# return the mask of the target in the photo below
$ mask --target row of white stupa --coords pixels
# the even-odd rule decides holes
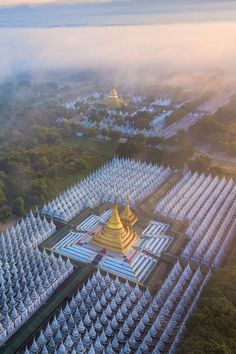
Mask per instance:
[[[214,177],[202,175],[196,173],[186,172],[182,178],[158,203],[155,210],[166,216],[180,220],[188,220],[189,225],[186,231],[189,241],[181,256],[190,259],[210,265],[219,266],[223,258],[223,253],[229,248],[236,230],[236,186],[231,178],[228,182],[225,178],[221,179]]]
[[[70,220],[88,207],[95,207],[104,202],[114,203],[116,200],[118,204],[123,205],[128,197],[133,207],[136,202],[142,200],[149,195],[163,183],[172,173],[171,169],[156,165],[138,162],[134,160],[119,158],[114,159],[93,173],[77,184],[67,190],[52,201],[43,207],[42,212],[47,215],[66,221]]]
[[[37,245],[47,238],[55,232],[55,226],[53,221],[49,222],[44,218],[37,217],[31,212],[29,215],[14,227],[8,230],[0,236],[0,252],[1,256],[0,263],[0,304],[1,308],[0,315],[0,343],[5,342],[14,332],[20,326],[29,318],[32,314],[52,293],[64,280],[71,272],[73,268],[69,260],[63,261],[61,257],[55,257],[52,253],[50,256],[45,252],[40,252]]]
[[[143,291],[137,286],[130,286],[128,282],[123,283],[117,278],[113,281],[109,275],[102,276],[99,270],[83,285],[82,289],[75,293],[71,300],[59,309],[52,320],[44,326],[25,350],[25,354],[48,353],[105,353],[109,354],[116,353],[124,354],[135,353],[146,353],[151,352],[156,353],[165,352],[172,353],[175,349],[185,322],[195,306],[201,291],[211,273],[203,275],[199,268],[195,271],[191,270],[190,266],[183,267],[177,262],[169,274],[158,293],[153,297],[148,290]]]
[[[100,122],[99,121],[98,128],[100,131],[109,130],[114,130],[119,131],[125,135],[128,136],[133,136],[141,134],[147,136],[145,137],[153,136],[158,132],[160,132],[160,129],[164,126],[166,118],[173,112],[171,111],[167,112],[166,112],[159,116],[156,116],[150,123],[151,126],[150,129],[142,129],[134,128],[127,118],[126,118],[124,122],[120,124],[117,124],[115,116],[111,116],[107,117]]]
[[[164,137],[166,139],[170,138],[178,133],[179,130],[186,130],[193,126],[194,125],[205,116],[204,115],[202,112],[193,112],[195,113],[190,113],[186,115],[181,119],[179,121],[175,122],[168,126],[164,128],[160,131],[160,135]]]
[[[206,113],[210,113],[212,114],[216,113],[219,108],[224,106],[230,102],[231,97],[229,93],[227,92],[220,92],[214,96],[207,101],[200,105],[195,113],[190,113],[186,115],[181,119],[179,121],[172,124],[167,127],[161,131],[161,135],[167,139],[177,134],[178,131],[182,129],[186,130],[190,128],[190,127],[194,125],[205,116]]]
[[[114,115],[117,111],[111,111],[109,116],[104,118],[99,124],[91,120],[87,117],[84,117],[80,122],[81,126],[85,128],[89,128],[93,127],[101,131],[108,130],[119,131],[124,135],[129,137],[130,136],[143,135],[149,137],[161,136],[167,139],[177,134],[179,130],[187,130],[194,125],[205,116],[206,113],[210,113],[214,114],[219,108],[229,103],[230,101],[230,95],[226,92],[220,92],[214,96],[210,99],[199,106],[195,112],[191,112],[187,114],[179,120],[171,124],[168,124],[168,119],[166,122],[166,118],[173,112],[171,111],[167,112],[158,117],[158,115],[151,123],[151,129],[138,129],[133,127],[127,118],[124,122],[118,125]],[[138,111],[142,112],[149,112],[153,113],[156,112],[152,104],[151,107],[144,107],[133,113],[134,116]],[[120,115],[124,117],[129,115],[121,112],[120,111]]]
[[[165,123],[165,121],[166,117],[160,117],[160,119],[159,120],[156,116],[155,120],[150,129],[142,129],[134,128],[128,121],[124,124],[117,124],[115,119],[110,117],[109,117],[101,121],[98,126],[97,126],[96,122],[90,120],[86,117],[84,117],[82,121],[81,119],[79,122],[82,127],[86,129],[93,128],[95,128],[102,132],[103,131],[110,130],[119,132],[125,136],[128,137],[133,137],[139,135],[143,135],[148,138],[149,137],[153,137],[160,136]]]
[[[124,136],[131,137],[139,135],[143,135],[148,138],[149,137],[163,136],[166,139],[176,135],[179,130],[186,130],[197,123],[201,119],[205,116],[202,112],[192,112],[186,115],[178,121],[168,125],[168,120],[165,119],[169,116],[168,112],[159,117],[157,116],[151,123],[151,127],[148,129],[142,129],[134,128],[130,122],[128,121],[122,124],[117,124],[116,120],[113,116],[107,117],[97,124],[96,122],[92,121],[86,117],[80,120],[80,125],[87,129],[92,128],[96,128],[100,131],[109,130],[117,131],[124,135]]]

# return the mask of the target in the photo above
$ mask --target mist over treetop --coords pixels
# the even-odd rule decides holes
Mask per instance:
[[[124,26],[102,27],[35,29],[1,29],[0,48],[2,55],[0,66],[0,81],[25,71],[33,73],[34,77],[39,79],[51,72],[62,71],[80,72],[87,70],[93,71],[105,76],[116,82],[134,83],[138,80],[143,80],[150,83],[159,81],[176,85],[189,86],[192,82],[200,88],[202,84],[201,77],[208,76],[214,76],[221,80],[231,81],[235,72],[236,46],[236,22],[221,23],[176,24],[145,26]]]

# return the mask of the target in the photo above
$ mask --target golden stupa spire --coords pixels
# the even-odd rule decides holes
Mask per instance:
[[[129,200],[128,198],[127,198],[125,207],[121,215],[121,219],[124,224],[128,224],[132,226],[136,223],[138,219],[134,213],[132,211],[130,207]]]
[[[123,225],[122,225],[118,211],[118,207],[116,203],[113,205],[112,212],[112,213],[106,225],[108,228],[116,230],[122,229]]]
[[[116,98],[117,97],[118,99],[118,95],[117,92],[115,88],[111,88],[113,89],[111,90],[109,96],[111,97],[115,97]]]
[[[107,107],[113,109],[118,109],[122,108],[125,104],[123,101],[119,96],[115,88],[113,88],[110,92],[108,96],[103,99],[101,103]]]
[[[109,219],[102,229],[96,233],[92,241],[91,242],[92,244],[111,251],[122,254],[125,254],[134,243],[137,239],[137,235],[134,230],[130,227],[125,227],[122,222],[119,215],[118,208],[117,204],[115,203],[112,209],[112,213]]]

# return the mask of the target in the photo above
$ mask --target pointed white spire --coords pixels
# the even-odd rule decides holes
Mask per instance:
[[[105,334],[109,337],[111,337],[113,335],[113,331],[111,327],[110,322],[108,322],[108,324],[105,330]]]
[[[32,353],[38,353],[39,349],[39,348],[34,338],[31,346],[30,349],[31,354]]]
[[[40,348],[44,346],[46,343],[45,337],[42,331],[41,329],[40,334],[37,340],[37,343]]]
[[[67,351],[63,343],[62,342],[57,350],[57,354],[63,354],[67,353]]]
[[[115,351],[116,350],[119,348],[119,343],[115,334],[113,338],[111,345],[112,343],[112,347]]]
[[[79,333],[84,334],[86,330],[85,326],[84,325],[83,320],[81,319],[77,328],[79,332]]]
[[[94,347],[95,353],[102,353],[103,349],[103,345],[102,345],[99,337],[97,337],[96,342],[95,340]]]
[[[89,335],[91,339],[95,340],[97,335],[97,334],[94,328],[93,324],[92,324],[89,331]]]
[[[82,341],[81,338],[80,338],[76,346],[76,350],[77,354],[82,354],[86,352],[84,351],[86,351]]]
[[[74,343],[70,335],[67,335],[67,336],[64,342],[64,345],[68,351],[71,351],[72,347],[73,347]]]
[[[88,352],[88,354],[96,354],[93,344],[92,343]]]
[[[87,348],[90,347],[91,343],[91,341],[90,337],[88,333],[88,331],[86,331],[83,337],[83,343]]]

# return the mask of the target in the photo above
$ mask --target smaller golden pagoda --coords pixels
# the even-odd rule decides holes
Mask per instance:
[[[121,254],[125,254],[136,241],[138,237],[136,233],[131,226],[127,225],[124,226],[122,222],[119,215],[117,204],[114,204],[110,218],[101,230],[97,232],[91,242],[91,244],[95,245],[108,250]]]
[[[113,88],[110,92],[109,94],[102,102],[106,107],[114,109],[119,109],[126,105],[125,104],[120,97],[119,97],[117,92],[115,88]]]
[[[131,225],[131,226],[135,225],[138,220],[137,216],[133,213],[130,207],[129,200],[127,199],[125,207],[121,215],[121,221],[122,221],[124,225]]]

